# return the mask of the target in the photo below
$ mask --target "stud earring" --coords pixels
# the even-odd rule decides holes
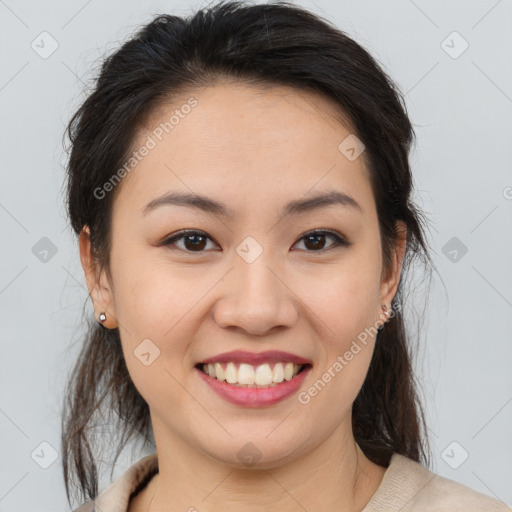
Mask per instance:
[[[101,323],[105,322],[106,318],[106,316],[104,312],[101,312],[99,316],[99,320]]]
[[[385,305],[383,305],[381,306],[384,311],[384,313],[387,317],[388,315],[389,317],[390,313],[387,309],[387,306]]]

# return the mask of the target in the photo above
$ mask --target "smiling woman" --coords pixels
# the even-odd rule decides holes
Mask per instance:
[[[160,14],[104,61],[95,89],[70,120],[67,204],[72,227],[79,238],[80,256],[97,321],[92,323],[66,389],[62,429],[63,468],[68,500],[91,500],[78,509],[104,512],[277,510],[362,511],[508,510],[503,504],[429,471],[426,429],[413,374],[403,315],[405,274],[417,258],[431,271],[421,212],[411,203],[412,179],[408,156],[414,135],[400,92],[368,53],[340,30],[304,9],[285,2],[254,5],[232,2],[205,9],[186,19]],[[156,452],[139,460],[99,494],[95,427],[105,415],[112,421],[112,437],[99,441],[118,447],[115,461],[130,438],[143,439]]]

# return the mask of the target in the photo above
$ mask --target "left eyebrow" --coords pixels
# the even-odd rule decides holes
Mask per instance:
[[[233,211],[229,209],[222,203],[209,197],[194,193],[170,192],[149,202],[142,210],[143,215],[147,215],[151,211],[159,207],[166,205],[182,206],[193,208],[221,217],[228,219],[233,219],[235,215]],[[363,210],[359,203],[352,197],[342,192],[335,190],[325,192],[319,193],[310,198],[293,200],[286,204],[282,210],[282,216],[289,215],[297,215],[333,205],[339,205],[350,208],[363,214]]]

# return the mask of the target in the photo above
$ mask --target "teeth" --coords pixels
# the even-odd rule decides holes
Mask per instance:
[[[215,363],[214,367],[215,373],[214,375],[209,375],[211,376],[218,379],[218,380],[223,381],[226,379],[224,369],[223,371],[222,367],[220,363]]]
[[[287,381],[291,380],[293,376],[294,368],[292,363],[287,363],[287,364],[284,368],[284,377]]]
[[[238,378],[238,373],[233,363],[229,363],[226,370],[225,375],[226,381],[229,383],[236,383]],[[208,365],[208,368],[210,368],[210,365]]]
[[[284,379],[284,369],[282,364],[278,364],[280,365],[275,365],[273,371],[273,382],[282,382]]]
[[[273,387],[284,380],[289,381],[299,372],[302,366],[290,362],[286,363],[275,363],[273,369],[269,363],[262,364],[256,367],[245,363],[239,363],[238,369],[234,362],[222,363],[217,363],[211,364],[203,364],[203,372],[220,381],[225,381],[238,387],[255,387],[260,388]]]
[[[254,383],[258,385],[270,385],[273,381],[273,374],[269,364],[264,364],[257,367],[255,374]]]
[[[238,384],[255,384],[255,373],[254,368],[250,365],[242,363],[239,368],[238,373]]]

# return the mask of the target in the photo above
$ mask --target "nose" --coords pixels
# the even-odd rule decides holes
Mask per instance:
[[[297,299],[288,283],[283,271],[276,268],[268,258],[264,257],[265,252],[255,261],[248,263],[240,258],[235,263],[235,267],[225,278],[221,298],[217,301],[214,313],[214,318],[219,327],[241,330],[256,336],[268,335],[270,331],[293,326],[298,317]]]

